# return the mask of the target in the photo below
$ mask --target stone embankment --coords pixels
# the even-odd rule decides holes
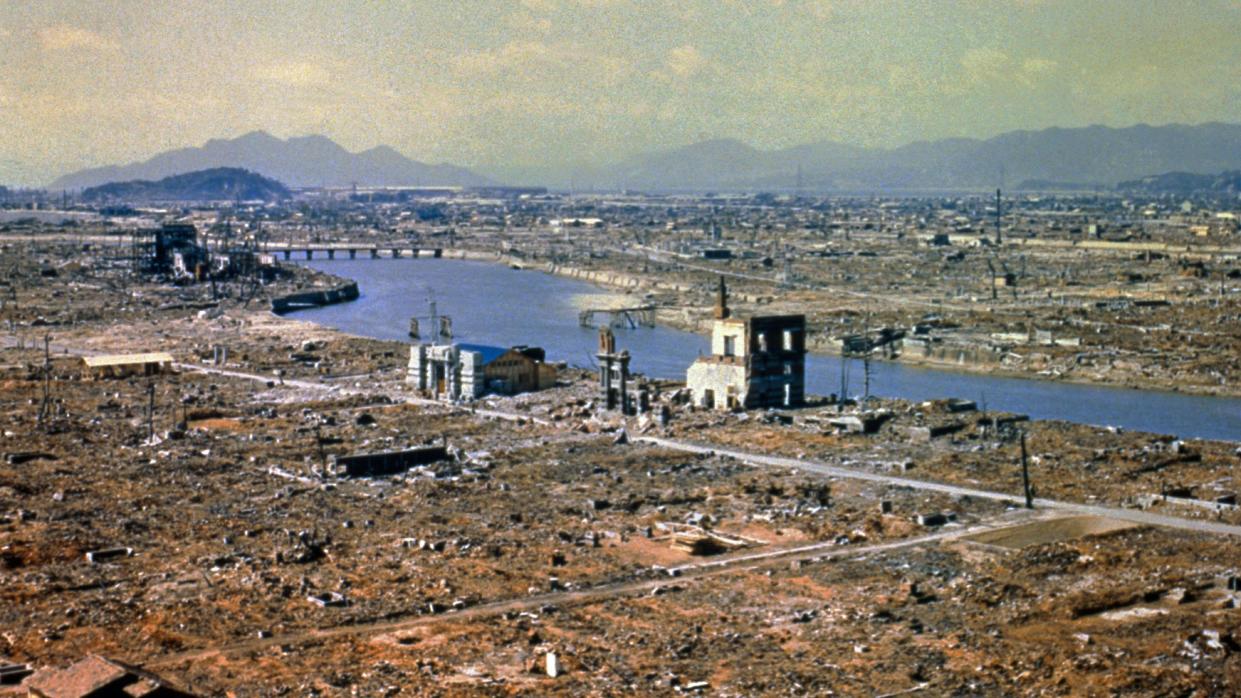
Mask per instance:
[[[272,299],[272,310],[276,315],[303,309],[328,305],[356,300],[359,296],[358,284],[354,281],[349,281],[339,285],[324,289],[296,293],[278,297]]]

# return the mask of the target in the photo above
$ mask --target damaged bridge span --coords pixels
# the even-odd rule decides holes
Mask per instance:
[[[626,327],[630,329],[641,327],[652,328],[656,326],[656,307],[651,305],[623,308],[590,308],[579,312],[579,323],[582,327],[595,328],[600,324],[597,318],[601,316],[607,318],[606,327]]]

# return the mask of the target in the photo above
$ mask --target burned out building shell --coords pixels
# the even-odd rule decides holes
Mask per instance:
[[[455,401],[462,400],[469,401],[481,397],[485,389],[485,378],[483,370],[483,355],[477,351],[472,351],[459,345],[415,344],[411,348],[406,381],[414,389],[430,394],[433,398]]]
[[[487,392],[511,394],[541,390],[555,385],[557,374],[555,366],[546,363],[544,350],[536,347],[516,346],[508,349],[472,344],[455,344],[449,345],[420,344],[412,345],[406,381],[409,385],[438,399],[469,401],[480,398]]]
[[[696,405],[717,409],[746,409],[770,407],[795,407],[805,403],[805,316],[799,315],[756,316],[744,319],[732,318],[727,305],[727,293],[721,278],[712,334],[712,354],[698,358],[690,367],[687,374],[687,383]]]
[[[487,389],[493,392],[511,394],[535,391],[555,386],[557,373],[555,366],[546,363],[545,351],[539,347],[516,346],[489,360],[484,353],[484,372]]]

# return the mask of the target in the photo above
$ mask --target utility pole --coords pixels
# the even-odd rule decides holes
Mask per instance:
[[[430,316],[432,338],[431,345],[438,345],[440,333],[439,330],[439,318],[433,289],[429,289],[429,294],[428,301]]]
[[[148,428],[148,444],[154,444],[154,420],[155,398],[155,387],[154,380],[148,384],[148,412],[147,416]]]
[[[43,368],[43,390],[42,398],[37,420],[38,425],[41,429],[49,416],[50,402],[50,335],[45,335],[45,358]]]
[[[843,412],[847,391],[847,352],[842,344],[842,349],[840,359],[840,365],[841,369],[840,374],[840,391],[837,402],[838,412]]]
[[[865,353],[863,357],[864,380],[863,403],[863,408],[868,403],[870,395],[871,359],[872,348],[871,341],[869,337],[869,316],[867,316],[867,321],[864,327],[865,349]]]
[[[1033,496],[1029,477],[1027,453],[1026,442],[1026,433],[1022,430],[1020,438],[1022,475],[1026,509],[1033,509]]]
[[[321,434],[321,426],[317,421],[314,427],[314,432],[318,456],[321,464],[326,467],[327,463],[327,459],[324,447],[324,441]]]
[[[866,355],[865,355],[863,364],[864,372],[864,383],[863,404],[868,403],[870,396],[871,361],[871,355],[869,349]]]
[[[995,206],[996,210],[995,216],[996,236],[996,244],[998,245],[1002,243],[1001,225],[1001,190],[997,187],[996,192]]]

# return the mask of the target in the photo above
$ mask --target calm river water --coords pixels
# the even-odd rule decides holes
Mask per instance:
[[[292,316],[374,339],[408,340],[409,317],[428,315],[428,298],[433,294],[440,314],[451,316],[457,341],[505,347],[522,344],[545,347],[549,360],[562,360],[578,366],[593,367],[598,331],[578,326],[578,309],[589,306],[587,296],[607,293],[589,284],[544,273],[479,262],[439,259],[367,260],[310,261],[309,266],[358,281],[361,293],[359,301],[297,312]],[[872,362],[871,392],[876,395],[917,400],[956,397],[979,401],[989,408],[1027,414],[1036,419],[1058,419],[1196,438],[1241,440],[1241,399],[1190,396],[1176,393],[1091,386],[915,367],[894,363]],[[633,370],[655,377],[684,379],[686,369],[697,355],[709,352],[709,338],[661,327],[617,330],[617,347],[631,352]],[[822,395],[838,393],[841,379],[839,357],[810,355],[807,362],[807,392]],[[863,372],[861,361],[848,360],[850,395],[862,393]]]

